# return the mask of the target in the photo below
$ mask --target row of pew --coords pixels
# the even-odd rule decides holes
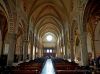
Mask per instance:
[[[30,62],[21,64],[16,68],[11,71],[11,74],[40,74],[42,66],[41,64],[37,63],[28,63]]]
[[[1,68],[0,66],[0,74],[41,74],[41,71],[45,63],[48,58],[44,57],[40,58],[37,58],[33,60],[28,61],[30,62],[25,62],[21,63],[16,66],[6,66]],[[92,71],[90,67],[89,66],[85,67],[84,66],[80,66],[76,63],[74,62],[70,62],[61,58],[52,58],[52,62],[53,62],[56,74],[92,74]],[[98,71],[94,74],[100,74],[100,72]]]
[[[43,66],[43,64],[46,60],[46,58],[37,58],[33,60],[28,61],[30,62],[25,62],[21,63],[16,66],[8,66],[3,69],[5,70],[2,70],[1,74],[40,74]]]
[[[90,68],[89,67],[85,67],[84,69],[84,67],[80,67],[77,63],[73,62],[70,62],[61,58],[54,58],[53,60],[52,58],[54,65],[56,74],[92,74]]]

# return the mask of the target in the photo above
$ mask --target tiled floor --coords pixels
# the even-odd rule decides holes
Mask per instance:
[[[55,74],[55,72],[51,59],[47,59],[47,60],[42,70],[41,74]]]

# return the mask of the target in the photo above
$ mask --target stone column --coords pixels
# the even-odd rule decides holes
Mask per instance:
[[[42,47],[40,42],[37,44],[39,44],[38,49],[39,47],[38,54],[39,52],[39,57],[43,56],[42,55]]]
[[[8,52],[7,65],[12,65],[12,64],[14,60],[14,52],[16,44],[16,35],[14,34],[9,33],[8,37],[9,41],[9,48]]]
[[[57,48],[58,46],[57,51],[57,57],[61,57],[61,49],[60,40],[59,38],[58,43]]]
[[[56,52],[56,57],[58,57],[59,53],[59,49],[60,51],[59,46],[59,37],[57,40],[56,49],[55,54]]]
[[[70,44],[71,52],[71,61],[74,61],[74,55],[73,44],[73,39],[71,39],[70,42],[71,46]]]
[[[36,57],[36,46],[37,48],[36,41],[36,35],[34,35],[34,54],[35,52],[34,56],[34,60]]]
[[[41,58],[43,55],[43,49],[42,42],[42,38],[38,39],[40,40],[39,43],[41,44],[39,44],[40,56]]]
[[[0,55],[1,57],[2,47],[2,38],[1,29],[0,31]]]
[[[67,38],[67,34],[66,31],[64,35],[64,39],[65,51],[65,59],[67,60],[68,59],[67,48],[67,40],[68,42]]]
[[[8,44],[8,52],[7,61],[7,65],[12,65],[14,61],[14,52],[16,45],[16,34],[17,26],[16,28],[17,24],[17,15],[16,10],[13,11],[13,9],[16,9],[13,7],[12,12],[12,13],[9,14],[8,23],[8,36],[7,40]]]
[[[94,34],[96,33],[93,32],[91,41],[93,42],[91,42],[92,46],[93,56],[94,59],[96,59],[96,55],[95,44],[95,35]],[[96,66],[96,63],[94,61],[94,66]]]
[[[86,40],[86,36],[83,32],[80,37],[81,39],[81,48],[82,46],[81,55],[82,65],[85,66],[89,65],[88,64],[88,56],[87,45]]]
[[[70,39],[70,43],[71,55],[71,61],[74,61],[74,50],[73,37],[73,30],[71,30]]]
[[[64,37],[62,35],[61,42],[61,47],[62,51],[61,54],[61,58],[65,57],[64,56]]]
[[[19,61],[22,61],[22,57],[23,57],[23,41],[22,40],[20,41],[20,54],[19,54]],[[22,38],[21,38],[22,39]]]
[[[7,39],[9,43],[8,51],[7,64],[8,65],[12,65],[12,64],[14,60],[14,52],[16,44],[16,39],[15,28],[15,24],[16,26],[15,20],[13,16],[12,15],[9,19],[8,28],[8,38]],[[15,15],[15,17],[16,17],[16,16]]]
[[[26,61],[27,60],[28,50],[28,41],[29,40],[25,39],[23,41],[23,61]]]
[[[27,41],[24,41],[23,44],[23,61],[26,61],[27,59],[27,48],[26,50],[27,46]]]
[[[87,0],[82,0],[84,1],[81,0],[77,2],[77,8],[78,14],[77,12],[78,16],[77,14],[78,18],[77,16],[78,22],[78,26],[80,33],[79,37],[80,36],[81,50],[81,61],[83,66],[85,66],[89,65],[88,60],[88,56],[87,43],[87,38],[86,25],[86,21],[83,22],[83,18],[84,14],[85,6],[87,4]]]
[[[30,59],[33,60],[33,39],[31,37],[31,48]]]
[[[83,20],[82,13],[80,10],[79,19],[79,26],[78,24],[80,32],[80,36],[81,50],[81,61],[83,66],[87,66],[89,64],[88,61],[88,56],[87,43],[87,35],[86,37],[87,33],[86,30],[86,26],[82,26],[86,24],[83,24]]]
[[[39,42],[37,38],[36,47],[36,57],[39,57],[39,50],[40,52],[39,47]]]

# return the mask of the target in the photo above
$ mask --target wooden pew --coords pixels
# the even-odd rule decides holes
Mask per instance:
[[[58,65],[55,65],[56,70],[74,70],[79,66],[73,65],[61,64],[56,64]]]
[[[13,74],[39,74],[41,73],[37,70],[14,70],[10,73]]]
[[[56,74],[90,74],[92,73],[88,70],[58,70],[57,69]]]

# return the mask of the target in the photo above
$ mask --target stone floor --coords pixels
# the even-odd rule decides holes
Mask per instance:
[[[47,59],[47,60],[42,70],[41,74],[55,74],[55,72],[52,61],[50,60],[52,59]]]

